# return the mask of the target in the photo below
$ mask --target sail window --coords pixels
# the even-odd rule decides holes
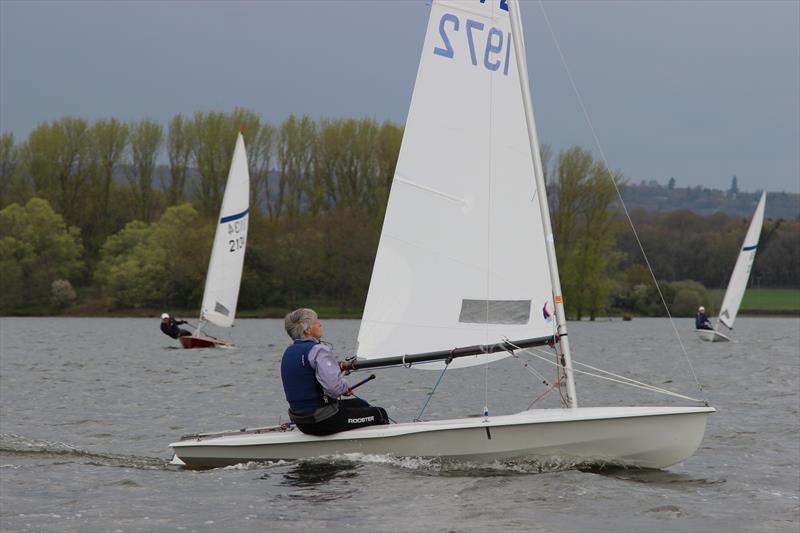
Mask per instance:
[[[487,300],[463,299],[458,322],[467,323],[494,324],[527,324],[530,318],[531,300]]]
[[[225,316],[229,316],[230,312],[229,309],[219,302],[216,302],[215,308],[214,311]]]

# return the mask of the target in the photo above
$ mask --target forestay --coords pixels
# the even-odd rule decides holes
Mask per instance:
[[[733,329],[733,324],[741,304],[756,253],[764,218],[766,192],[763,191],[745,237],[742,247],[740,251],[720,309],[718,320],[729,329]]]
[[[230,327],[233,323],[235,315],[245,254],[248,222],[250,181],[243,135],[239,133],[235,147],[231,166],[224,194],[210,259],[201,311],[201,318],[221,327]]]
[[[552,290],[530,149],[507,8],[503,0],[460,2],[444,0],[433,4],[358,339],[357,357],[364,359],[525,338],[543,337],[554,333]],[[507,353],[454,360],[450,366],[467,366],[505,357]]]

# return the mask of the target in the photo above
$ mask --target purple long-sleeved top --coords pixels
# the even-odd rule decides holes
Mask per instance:
[[[326,395],[332,398],[337,398],[346,392],[349,386],[343,377],[337,360],[335,359],[329,346],[322,343],[318,343],[311,348],[308,357],[309,363],[314,370],[317,381],[321,384]]]

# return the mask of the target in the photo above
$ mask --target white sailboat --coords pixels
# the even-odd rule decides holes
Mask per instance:
[[[225,329],[233,325],[237,305],[246,247],[248,222],[250,182],[245,145],[241,131],[237,138],[232,161],[224,193],[210,259],[197,331],[192,335],[179,338],[183,348],[203,348],[228,345],[226,341],[203,334],[202,329],[206,322]]]
[[[720,326],[724,326],[729,334],[732,329],[745,292],[756,253],[762,228],[765,209],[766,191],[762,193],[749,226],[730,279],[714,329],[710,330],[697,329],[698,336],[703,340],[711,342],[726,342],[730,340],[729,336],[720,330]]]
[[[514,414],[372,426],[321,437],[306,435],[288,425],[229,432],[189,435],[171,445],[177,460],[195,467],[215,466],[254,460],[289,459],[354,452],[485,461],[538,458],[556,458],[583,463],[610,463],[660,468],[685,460],[700,446],[711,407],[578,407],[551,228],[530,98],[516,2],[492,1],[434,0],[411,104],[359,334],[356,359],[349,363],[353,370],[399,365],[450,368],[482,364],[510,355],[511,351],[556,342],[568,400],[565,408],[527,410]]]

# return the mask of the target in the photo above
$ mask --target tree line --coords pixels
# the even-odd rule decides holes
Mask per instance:
[[[231,113],[212,112],[173,116],[166,127],[150,119],[127,123],[112,118],[90,122],[70,116],[39,125],[24,142],[17,143],[9,132],[0,137],[0,311],[4,314],[46,313],[67,309],[88,314],[111,310],[196,309],[200,304],[210,245],[238,130],[244,130],[251,179],[251,218],[239,309],[244,310],[286,309],[298,305],[321,305],[357,314],[363,306],[403,131],[393,123],[362,119],[320,119],[292,116],[274,126],[251,111],[238,108]],[[555,154],[544,144],[542,150],[567,313],[574,318],[627,310],[642,314],[659,314],[654,302],[652,283],[642,271],[640,254],[614,207],[616,188],[624,188],[624,174],[606,168],[588,151],[576,146]],[[748,222],[723,215],[699,216],[686,211],[655,215],[639,211],[633,215],[649,257],[673,302],[703,303],[705,287],[725,285]],[[797,267],[800,239],[798,221],[768,221],[752,277],[764,287],[800,286]]]

